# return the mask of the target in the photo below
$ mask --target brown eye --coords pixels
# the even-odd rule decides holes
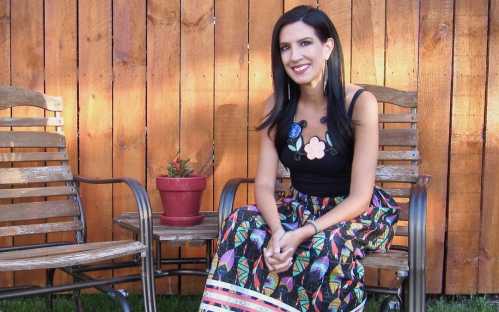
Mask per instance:
[[[290,46],[284,45],[280,47],[280,51],[283,52],[289,49],[289,47]]]
[[[299,43],[301,44],[299,45],[303,46],[307,46],[311,44],[312,44],[312,42],[308,40],[305,40]]]

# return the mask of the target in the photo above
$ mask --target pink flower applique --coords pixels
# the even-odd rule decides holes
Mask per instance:
[[[304,149],[306,153],[306,155],[309,160],[317,159],[321,159],[324,157],[325,153],[325,143],[322,141],[318,139],[320,138],[313,136],[310,140],[305,146]]]

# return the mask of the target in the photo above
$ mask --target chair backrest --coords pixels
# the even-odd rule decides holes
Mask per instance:
[[[0,110],[9,112],[11,108],[14,113],[1,115],[7,117],[0,117],[0,237],[66,231],[83,231],[83,224],[82,213],[68,160],[65,138],[63,134],[63,120],[61,116],[63,105],[61,98],[48,96],[38,92],[7,86],[0,86]],[[19,116],[25,109],[18,110],[20,106],[34,107],[29,110],[40,110],[39,117]]]
[[[417,148],[418,139],[417,134],[417,96],[416,92],[408,91],[403,91],[381,86],[367,85],[360,85],[365,89],[374,94],[380,104],[379,125],[379,143],[378,164],[376,174],[376,180],[377,184],[381,184],[385,190],[395,198],[401,208],[401,220],[408,220],[408,203],[412,184],[416,183],[419,173],[419,166],[420,154]],[[281,165],[279,169],[278,176],[282,178],[289,178],[289,172]],[[283,186],[277,186],[277,190],[282,190]]]

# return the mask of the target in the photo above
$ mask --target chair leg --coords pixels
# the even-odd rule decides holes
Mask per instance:
[[[108,292],[108,296],[109,294],[112,298],[117,299],[120,305],[123,312],[130,312],[131,310],[130,306],[127,300],[128,294],[125,290],[121,289],[122,290],[118,290],[110,289]]]
[[[398,296],[401,303],[401,305],[402,311],[407,312],[409,311],[408,305],[409,303],[409,279],[408,277],[405,277],[401,278],[401,284],[399,294]]]
[[[80,297],[81,292],[80,289],[73,289],[72,294],[76,312],[83,312],[83,306],[81,300],[81,295]],[[77,277],[73,276],[73,283],[77,283],[79,280]]]
[[[55,273],[55,269],[47,269],[46,274],[46,281],[47,279],[46,286],[48,287],[52,287],[53,285],[54,277]],[[49,293],[47,296],[47,305],[48,311],[52,311],[53,309],[53,293]]]
[[[414,274],[410,274],[409,279],[409,301],[408,299],[409,305],[408,312],[426,312],[425,299],[425,283],[424,272],[419,272],[415,271]]]
[[[144,308],[145,312],[156,312],[155,290],[154,271],[152,255],[151,253],[146,252],[146,256],[142,258],[141,264],[141,268],[142,286],[143,292]]]

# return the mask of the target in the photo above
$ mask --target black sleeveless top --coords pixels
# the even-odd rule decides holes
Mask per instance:
[[[306,145],[301,134],[302,129],[307,125],[302,121],[292,123],[289,128],[287,142],[279,152],[279,158],[283,165],[290,170],[291,181],[293,188],[302,193],[314,196],[324,197],[347,196],[349,192],[352,160],[351,155],[346,155],[338,153],[334,147],[334,137],[326,133],[323,138],[312,137],[308,143],[314,143]],[[359,89],[354,95],[348,110],[348,115],[351,120],[354,107],[357,98],[365,89]]]

